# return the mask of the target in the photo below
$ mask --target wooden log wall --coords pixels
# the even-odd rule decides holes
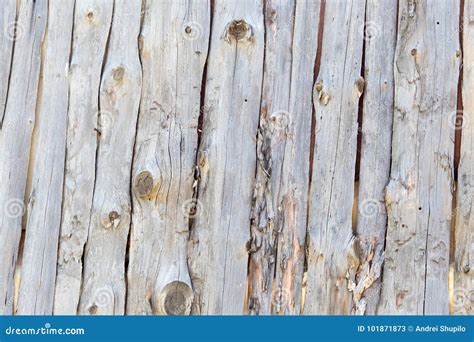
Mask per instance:
[[[0,238],[0,315],[206,315],[333,314],[354,315],[395,314],[474,314],[474,0],[5,0],[0,2]]]

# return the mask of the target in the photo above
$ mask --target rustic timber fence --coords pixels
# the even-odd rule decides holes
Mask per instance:
[[[0,70],[0,314],[403,314],[474,314],[474,0],[174,0],[2,0]]]

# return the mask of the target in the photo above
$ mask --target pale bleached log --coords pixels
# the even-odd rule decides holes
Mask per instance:
[[[354,190],[358,105],[365,81],[360,76],[361,70],[363,39],[361,28],[364,24],[365,1],[355,0],[349,1],[327,0],[325,11],[320,71],[314,89],[314,97],[316,120],[316,128],[314,160],[310,197],[307,245],[308,278],[304,314],[348,314],[351,310],[351,295],[350,290],[358,264],[358,260],[354,250],[355,239],[352,230],[352,213]]]
[[[307,201],[309,182],[309,160],[311,136],[313,71],[316,57],[319,22],[320,1],[303,1],[294,3],[289,1],[272,0],[267,2],[265,8],[266,43],[265,62],[265,70],[257,151],[257,171],[251,227],[252,237],[250,248],[248,309],[250,314],[299,314],[300,310],[305,252],[304,248],[307,220]]]
[[[384,256],[384,250],[387,216],[384,201],[385,188],[389,182],[390,168],[394,86],[393,73],[393,64],[396,40],[397,20],[397,0],[367,0],[366,9],[366,21],[364,27],[360,29],[364,36],[365,44],[365,68],[364,72],[365,88],[363,107],[361,154],[358,198],[357,234],[359,242],[360,262],[353,290],[354,307],[357,314],[375,314],[380,297],[381,285],[380,281]]]
[[[243,314],[244,308],[250,231],[249,227],[253,186],[255,177],[256,155],[256,139],[259,114],[263,67],[264,36],[263,10],[261,1],[246,0],[242,1],[231,1],[219,0],[214,3],[213,20],[207,74],[203,133],[197,161],[200,177],[198,189],[198,213],[192,228],[189,245],[189,263],[194,291],[194,298],[192,312],[196,314]]]
[[[0,28],[1,32],[0,37],[0,128],[1,128],[5,111],[9,80],[10,76],[11,66],[13,47],[15,39],[16,29],[16,14],[17,4],[15,0],[5,0],[0,3],[0,11],[3,15],[0,15]],[[24,32],[19,27],[18,34],[19,39]]]
[[[200,111],[201,85],[208,47],[210,24],[210,2],[200,0],[159,1],[147,1],[145,9],[143,28],[141,34],[141,59],[143,67],[143,91],[132,175],[133,211],[133,222],[130,240],[130,258],[128,274],[127,314],[140,314],[181,315],[190,313],[193,292],[187,264],[187,239],[189,235],[189,219],[198,214],[188,210],[194,210],[193,189],[196,152],[198,140],[198,123]]]
[[[64,181],[63,208],[59,246],[57,277],[56,281],[54,313],[72,315],[77,313],[82,281],[82,257],[88,234],[95,176],[95,164],[97,143],[98,103],[100,79],[105,50],[110,28],[113,5],[113,0],[82,0],[76,2],[75,9],[71,60],[69,68],[69,106],[67,136],[67,145]]]
[[[403,0],[399,2],[398,36],[395,57],[395,91],[391,175],[385,198],[388,217],[386,252],[381,300],[378,314],[447,314],[449,301],[448,294],[448,282],[452,196],[454,189],[453,171],[454,127],[451,122],[456,115],[458,75],[461,57],[458,32],[459,18],[459,2],[451,1],[422,1]]]
[[[139,1],[120,0],[114,2],[114,11],[107,53],[100,86],[98,127],[99,137],[96,165],[96,177],[88,240],[85,249],[82,291],[79,306],[79,314],[123,314],[125,310],[126,285],[125,280],[125,259],[131,216],[130,183],[133,151],[141,90],[141,67],[138,52],[138,38],[140,27],[141,5]]]
[[[17,314],[24,315],[52,315],[56,272],[57,250],[60,229],[66,140],[68,101],[68,71],[71,45],[72,27],[75,0],[51,1],[48,11],[48,23],[44,43],[44,56],[42,62],[41,89],[38,103],[34,142],[34,151],[31,156],[30,165],[32,177],[29,192],[25,243],[23,253],[21,279],[18,301]]]
[[[11,314],[13,306],[13,278],[21,232],[22,217],[25,211],[24,199],[32,134],[35,121],[35,114],[41,59],[41,48],[46,25],[48,5],[46,1],[21,1],[18,16],[18,27],[21,27],[22,34],[17,36],[14,49],[7,101],[0,134],[0,314]]]
[[[466,0],[465,3],[462,29],[463,47],[463,85],[462,89],[463,107],[463,124],[457,128],[462,129],[461,154],[458,172],[457,205],[455,212],[456,216],[455,239],[454,273],[453,300],[450,311],[455,314],[474,315],[474,188],[474,72],[474,0]]]

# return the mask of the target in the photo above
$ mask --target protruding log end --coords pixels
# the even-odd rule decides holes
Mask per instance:
[[[242,42],[251,41],[252,35],[252,29],[250,25],[244,20],[232,20],[226,27],[224,35],[224,39],[229,43],[233,41],[238,42]]]
[[[189,285],[183,282],[179,281],[173,281],[165,286],[161,291],[157,299],[156,313],[160,315],[189,315],[193,298],[193,291]]]

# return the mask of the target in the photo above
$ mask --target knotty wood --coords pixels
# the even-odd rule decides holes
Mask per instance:
[[[248,256],[247,248],[250,237],[249,226],[256,160],[256,143],[263,69],[264,28],[262,2],[258,1],[229,1],[219,0],[214,3],[213,23],[207,73],[203,133],[197,162],[199,170],[198,202],[202,209],[195,219],[190,238],[189,263],[194,291],[194,298],[192,312],[198,314],[242,314],[244,310],[244,299],[246,284]]]
[[[435,7],[431,1],[416,1],[402,0],[399,4],[398,33],[395,57],[395,105],[392,151],[391,179],[386,191],[386,202],[388,217],[386,252],[381,302],[378,312],[382,314],[448,314],[448,279],[452,194],[454,190],[453,167],[454,139],[454,128],[450,120],[456,113],[458,76],[461,56],[459,44],[459,5],[451,1],[437,2]]]
[[[130,260],[128,274],[128,292],[127,313],[132,314],[189,314],[193,295],[192,286],[187,264],[187,240],[189,233],[189,220],[200,213],[200,208],[195,208],[193,193],[196,152],[198,137],[198,123],[200,112],[201,85],[208,47],[210,24],[210,5],[208,1],[185,0],[179,1],[148,1],[145,10],[143,28],[141,34],[141,59],[143,66],[143,95],[138,126],[133,169],[133,224],[130,241]]]
[[[301,301],[305,252],[304,248],[307,219],[307,200],[309,184],[309,160],[311,135],[313,70],[316,56],[320,5],[320,1],[287,2],[277,1],[267,1],[265,8],[266,43],[265,60],[265,70],[257,151],[258,160],[254,204],[252,216],[249,273],[249,314],[299,314]]]
[[[98,128],[98,102],[101,71],[111,22],[113,5],[112,1],[83,0],[76,2],[74,20],[72,52],[69,70],[69,104],[65,169],[64,178],[63,210],[62,215],[58,257],[58,264],[55,294],[54,313],[72,315],[77,313],[82,281],[82,260],[84,249],[88,234],[95,177],[95,168]]]
[[[396,38],[397,22],[397,1],[393,0],[380,1],[376,0],[367,0],[366,9],[366,21],[362,32],[365,42],[365,67],[364,71],[365,87],[363,107],[362,134],[361,154],[358,196],[357,234],[359,244],[360,264],[352,291],[356,314],[375,314],[379,302],[381,286],[380,280],[384,258],[384,248],[387,217],[384,200],[385,188],[389,182],[392,128],[394,83],[393,78],[394,71],[393,66]]]
[[[10,76],[11,64],[13,47],[15,39],[16,26],[15,24],[17,8],[15,0],[5,0],[0,3],[0,9],[2,13],[0,17],[0,28],[2,33],[0,36],[0,127],[2,126],[3,118],[5,112],[7,95]],[[23,34],[23,31],[18,30],[18,35],[20,39]]]
[[[125,259],[131,216],[130,182],[133,150],[141,89],[142,74],[138,51],[138,38],[140,27],[141,3],[136,1],[120,0],[114,2],[114,11],[107,52],[100,85],[98,126],[99,136],[96,165],[96,176],[88,239],[85,250],[83,280],[79,309],[80,314],[123,314],[125,310],[126,285],[125,280]]]
[[[46,2],[39,2],[21,1],[18,11],[18,27],[22,27],[22,35],[17,38],[12,59],[11,74],[5,111],[0,132],[0,271],[0,314],[11,314],[13,309],[13,275],[17,257],[20,238],[22,217],[26,209],[23,201],[25,194],[28,164],[32,134],[35,121],[35,112],[40,71],[42,42],[45,30],[48,13],[48,7]]]
[[[462,89],[463,107],[463,113],[458,113],[457,117],[463,116],[463,123],[456,129],[462,129],[461,154],[458,172],[457,205],[454,213],[456,218],[455,239],[454,274],[452,313],[456,314],[474,315],[474,304],[473,300],[474,288],[474,154],[474,94],[473,90],[474,82],[474,0],[465,0],[464,15],[462,23],[463,53],[463,85]]]
[[[314,159],[310,196],[307,247],[308,276],[306,298],[303,313],[308,314],[348,314],[351,309],[351,294],[349,290],[350,281],[354,279],[358,263],[354,250],[354,238],[352,230],[352,211],[354,191],[358,105],[364,86],[364,82],[360,75],[361,70],[363,39],[360,29],[364,24],[365,1],[349,1],[327,0],[325,9],[324,26],[320,71],[313,91],[316,117],[316,129]]]

